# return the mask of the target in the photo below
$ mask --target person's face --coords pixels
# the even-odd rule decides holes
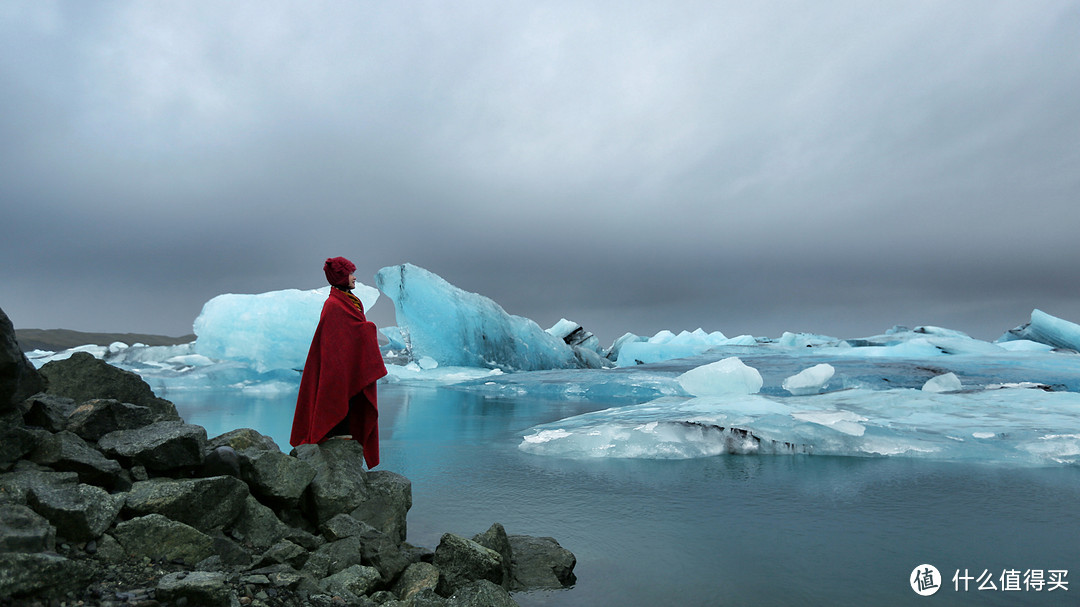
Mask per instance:
[[[354,274],[350,273],[348,277],[348,287],[351,289],[355,288],[355,285],[356,279]]]

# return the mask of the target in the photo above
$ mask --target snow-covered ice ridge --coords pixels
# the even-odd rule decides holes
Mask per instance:
[[[606,349],[580,325],[565,319],[545,331],[529,319],[510,315],[488,298],[461,290],[428,271],[407,264],[379,270],[376,289],[358,284],[357,293],[369,310],[383,292],[394,304],[398,325],[381,329],[390,382],[425,382],[502,397],[533,396],[595,402],[600,410],[532,428],[525,433],[519,448],[534,454],[567,457],[689,458],[733,453],[917,457],[1026,465],[1076,465],[1080,459],[1080,326],[1034,309],[1030,322],[989,343],[943,327],[896,327],[880,335],[854,339],[788,332],[776,338],[728,337],[718,331],[663,331],[648,338],[627,333]],[[253,295],[224,294],[208,301],[194,324],[197,340],[189,345],[152,347],[122,343],[28,354],[37,366],[82,350],[143,376],[162,397],[176,390],[242,390],[249,393],[292,395],[298,387],[299,373],[327,291],[323,289],[302,291],[293,289]]]

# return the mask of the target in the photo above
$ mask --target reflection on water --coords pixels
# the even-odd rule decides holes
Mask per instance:
[[[473,535],[500,521],[510,533],[553,536],[578,556],[578,585],[572,590],[516,596],[522,605],[658,605],[895,604],[917,600],[943,605],[1048,604],[1080,603],[1080,587],[1055,594],[954,591],[950,580],[955,569],[1001,573],[1006,569],[1064,569],[1080,580],[1080,518],[1074,515],[1080,496],[1080,471],[1074,468],[1008,469],[910,460],[800,456],[725,456],[687,460],[564,459],[526,454],[516,447],[529,427],[609,406],[603,403],[485,396],[461,390],[388,385],[380,387],[382,468],[406,475],[413,483],[414,505],[409,517],[409,540],[433,548],[444,531]],[[251,427],[274,438],[286,452],[296,392],[266,398],[194,392],[170,395],[187,421],[205,426],[211,436],[239,427]],[[914,595],[906,580],[914,566],[932,563],[945,575],[947,587],[928,600]]]

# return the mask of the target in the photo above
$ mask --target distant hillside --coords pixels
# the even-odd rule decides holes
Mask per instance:
[[[16,329],[16,337],[23,351],[27,352],[37,349],[53,351],[58,351],[78,346],[91,344],[106,346],[115,342],[123,342],[129,345],[140,343],[152,346],[173,345],[188,343],[195,340],[195,335],[188,335],[180,337],[174,337],[128,333],[92,333],[61,329],[44,330],[40,329]]]

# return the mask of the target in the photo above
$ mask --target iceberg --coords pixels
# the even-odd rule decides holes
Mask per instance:
[[[1063,348],[1080,351],[1080,325],[1053,316],[1035,308],[1031,314],[1029,323],[1023,325],[1006,332],[997,342],[1007,342],[1015,340],[1025,340],[1048,345],[1057,348]]]
[[[835,455],[869,457],[895,456],[960,461],[985,461],[1034,466],[1080,464],[1080,393],[1015,388],[954,393],[930,393],[912,389],[888,390],[852,390],[821,395],[781,397],[758,395],[694,398],[666,397],[642,404],[611,408],[536,426],[525,433],[518,447],[524,452],[557,457],[679,459],[729,454],[760,455]]]
[[[301,370],[331,286],[310,290],[289,289],[258,294],[225,294],[217,296],[207,302],[194,322],[195,352],[210,359],[239,361],[250,364],[254,370],[260,373],[278,369]],[[358,282],[353,292],[369,310],[376,302],[380,292]]]
[[[945,374],[934,377],[927,381],[921,389],[926,392],[952,392],[962,390],[962,383],[955,373],[950,372]]]
[[[608,359],[608,351],[601,347],[598,339],[591,333],[585,330],[580,324],[563,318],[551,328],[547,329],[548,333],[562,340],[573,349],[576,356],[583,367],[592,368],[606,368],[614,365]]]
[[[827,388],[828,382],[835,373],[835,369],[832,365],[825,363],[820,363],[785,379],[782,385],[783,389],[797,396],[817,393]]]
[[[402,338],[412,358],[430,357],[441,365],[492,368],[514,371],[572,368],[584,366],[571,347],[561,339],[542,329],[533,320],[508,314],[503,308],[489,298],[459,289],[435,274],[411,264],[381,268],[376,275],[376,285],[394,303],[396,318]]]
[[[753,394],[759,392],[763,384],[762,376],[758,371],[745,364],[737,357],[730,357],[722,360],[697,367],[686,372],[678,377],[679,384],[689,393],[696,396],[704,396],[730,394]]]
[[[699,328],[693,332],[683,331],[677,335],[667,330],[661,331],[650,338],[643,338],[630,334],[623,335],[613,346],[612,350],[616,352],[617,365],[621,367],[654,363],[695,356],[721,346],[755,345],[758,340],[748,335],[729,338],[719,331],[708,333]]]

